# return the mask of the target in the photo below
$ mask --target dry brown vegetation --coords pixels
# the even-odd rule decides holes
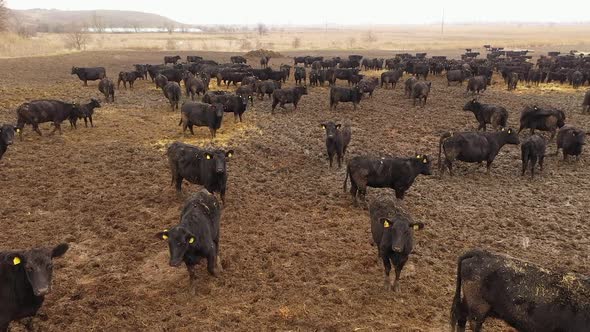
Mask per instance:
[[[590,50],[590,25],[456,25],[446,26],[443,36],[438,25],[422,25],[420,26],[404,26],[356,28],[302,29],[288,28],[266,30],[261,34],[256,31],[228,33],[177,33],[91,34],[87,50],[141,50],[150,51],[173,50],[193,50],[239,52],[262,48],[283,51],[306,50],[315,52],[326,51],[357,50],[412,51],[416,50],[453,52],[457,53],[466,48],[479,48],[486,43],[511,48],[523,48],[536,50],[556,48],[567,51],[571,49]],[[11,57],[56,54],[72,51],[66,47],[67,43],[63,34],[38,33],[34,38],[19,38],[8,34],[0,36],[0,57]]]

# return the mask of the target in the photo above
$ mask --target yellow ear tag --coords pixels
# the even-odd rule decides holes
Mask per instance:
[[[16,129],[16,132],[19,133],[20,133],[20,129]]]
[[[421,155],[417,155],[416,158],[417,159],[421,159]]]
[[[384,224],[384,228],[386,228],[390,227],[390,226],[389,222],[385,221]]]
[[[189,240],[189,244],[193,244],[195,242],[195,238],[193,237],[192,236]]]
[[[429,163],[427,162],[429,161],[425,158],[421,161],[425,164]]]
[[[18,257],[14,257],[13,262],[13,263],[15,266],[20,264],[21,263],[21,259]]]
[[[230,159],[233,155],[234,154],[230,152],[229,154],[228,152],[228,157],[230,157]]]
[[[206,155],[206,159],[209,160],[211,159],[211,156],[210,155]]]
[[[168,236],[164,234],[162,235],[162,239],[166,239],[164,240],[168,239]]]
[[[511,129],[509,129],[508,132],[508,134],[511,134]]]
[[[420,226],[419,228],[419,225],[414,225],[413,228],[415,230],[419,230]]]
[[[505,128],[502,128],[501,131],[505,131]]]

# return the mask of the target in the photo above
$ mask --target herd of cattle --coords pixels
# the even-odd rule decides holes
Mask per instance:
[[[516,89],[519,80],[536,84],[555,81],[568,82],[576,89],[590,81],[590,58],[553,52],[540,58],[535,67],[526,51],[513,52],[495,48],[483,59],[477,59],[479,53],[469,50],[458,60],[440,56],[426,57],[426,53],[400,54],[390,59],[365,58],[354,54],[345,59],[310,56],[295,57],[293,65],[281,65],[278,71],[270,67],[270,57],[260,57],[260,68],[252,68],[243,56],[231,56],[231,63],[223,64],[197,56],[187,56],[187,63],[179,63],[181,56],[166,56],[162,65],[135,64],[133,70],[119,73],[117,87],[103,67],[87,68],[73,67],[71,73],[84,82],[99,80],[98,88],[108,102],[115,102],[115,92],[121,84],[133,90],[136,79],[150,79],[169,101],[173,111],[180,109],[180,122],[183,132],[196,126],[208,127],[214,139],[226,112],[234,113],[235,121],[243,121],[242,116],[255,99],[272,98],[272,113],[278,105],[293,104],[295,111],[301,98],[308,93],[308,87],[330,84],[329,106],[332,111],[340,102],[350,102],[356,108],[366,93],[370,97],[377,87],[394,89],[404,74],[410,74],[404,85],[406,96],[425,105],[432,85],[426,80],[429,75],[446,75],[448,85],[468,81],[467,92],[481,93],[490,85],[493,72],[500,72],[510,90]],[[458,261],[456,291],[451,310],[451,327],[463,332],[468,321],[475,331],[480,331],[486,317],[498,317],[521,331],[587,331],[590,324],[590,278],[581,275],[555,273],[521,260],[480,250],[472,250],[461,256]],[[219,253],[220,220],[225,198],[228,176],[226,164],[235,153],[231,150],[205,148],[177,142],[168,145],[167,156],[174,186],[180,193],[183,180],[205,187],[185,203],[179,224],[157,233],[157,238],[168,241],[171,266],[177,267],[184,262],[189,272],[191,291],[195,292],[196,278],[195,267],[202,258],[206,259],[208,273],[217,276],[222,269]],[[529,167],[532,177],[537,161],[542,170],[547,145],[556,135],[556,151],[562,149],[564,159],[570,156],[580,157],[586,132],[566,124],[566,114],[562,110],[530,105],[521,111],[519,130],[507,127],[509,113],[500,105],[484,104],[470,97],[462,109],[473,113],[480,127],[474,132],[445,132],[439,139],[438,166],[440,176],[447,170],[453,176],[453,164],[456,160],[471,163],[486,162],[487,172],[503,145],[520,145],[519,132],[529,128],[531,133],[521,144],[522,176]],[[39,248],[23,251],[0,252],[0,331],[6,331],[10,322],[35,315],[50,289],[52,274],[52,259],[63,255],[68,249],[67,243],[51,248]],[[385,288],[400,291],[400,274],[412,251],[414,232],[424,228],[424,223],[416,222],[392,200],[376,199],[369,204],[372,238],[385,269]],[[350,181],[350,193],[356,206],[359,196],[364,202],[368,187],[393,189],[398,200],[402,200],[418,175],[431,175],[431,156],[419,153],[407,158],[356,156],[348,161],[343,187],[345,192]],[[25,125],[30,125],[40,135],[39,123],[50,122],[61,132],[61,123],[67,119],[73,129],[81,118],[93,126],[92,115],[102,105],[94,97],[87,105],[55,100],[33,100],[18,106],[16,124],[0,126],[0,160],[18,132],[21,139]],[[325,142],[330,168],[335,155],[340,168],[352,137],[351,127],[330,121],[320,124],[326,133]],[[236,92],[208,91],[213,78],[217,84],[236,85]],[[361,74],[361,70],[385,70],[379,78]],[[590,112],[590,90],[585,94],[582,113]],[[295,87],[283,87],[293,72]],[[551,132],[548,141],[534,130]],[[389,280],[392,263],[395,269],[395,281]],[[337,80],[346,81],[348,87],[336,85]],[[183,105],[181,83],[187,99]],[[215,196],[220,193],[221,203]],[[488,124],[494,131],[487,131]]]

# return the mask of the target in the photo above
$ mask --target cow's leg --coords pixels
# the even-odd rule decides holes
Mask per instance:
[[[531,159],[531,179],[534,178],[534,172],[535,166],[537,162],[537,157],[535,156],[534,155]]]
[[[181,192],[181,188],[183,180],[183,177],[179,175],[176,175],[176,177],[173,177],[173,182],[175,179],[175,186],[177,193],[179,193]]]
[[[93,126],[94,128],[93,124],[92,115],[91,115],[88,117],[92,128]]]
[[[343,158],[343,152],[339,151],[337,153],[337,157],[338,167],[340,170],[342,162]]]
[[[395,278],[393,286],[393,290],[396,292],[399,292],[400,290],[399,280],[400,278],[401,272],[406,262],[407,261],[402,261],[395,265]]]
[[[486,163],[486,174],[489,175],[490,173],[491,163],[492,165],[493,160],[488,160]]]
[[[216,256],[217,255],[211,254],[207,257],[207,269],[210,275],[217,277],[219,276],[218,270],[216,268],[217,261]]]
[[[522,156],[522,165],[521,176],[524,176],[526,171],[526,169],[528,165],[528,157],[526,156]]]
[[[194,135],[195,135],[193,130],[193,126],[191,123],[189,126],[189,130],[193,136]]]
[[[87,86],[87,80],[84,80],[84,86]]]
[[[453,165],[452,164],[452,160],[451,160],[447,158],[446,157],[445,162],[449,171],[450,176],[451,176],[455,175],[453,173],[453,168],[452,170]]]
[[[388,255],[382,255],[382,258],[384,266],[384,287],[387,291],[391,290],[391,282],[390,278],[391,264],[389,257],[386,256]]]
[[[541,172],[543,172],[544,155],[541,155],[539,158],[540,173]]]
[[[54,122],[54,128],[52,132],[50,133],[53,134],[54,134],[56,130],[59,130],[60,136],[62,133],[61,127],[60,123],[56,122]]]
[[[212,137],[212,139],[214,139],[216,135],[216,129],[210,128],[210,132]]]
[[[238,114],[236,113],[234,113],[234,123],[237,123],[238,121]]]
[[[189,275],[189,287],[191,295],[193,295],[193,297],[196,293],[196,283],[197,275],[195,269],[195,265],[187,265],[189,264],[186,265]]]
[[[87,123],[88,121],[86,117],[83,118],[85,123],[85,128],[87,128]]]
[[[556,129],[554,129],[551,131],[551,135],[549,141],[550,142],[552,142],[556,134]]]

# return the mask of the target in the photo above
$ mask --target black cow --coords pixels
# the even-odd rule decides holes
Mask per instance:
[[[225,195],[227,188],[227,168],[226,163],[234,154],[233,150],[224,151],[217,149],[201,149],[197,147],[179,142],[174,142],[167,148],[167,155],[171,171],[172,179],[172,184],[175,185],[177,192],[180,192],[183,179],[195,184],[202,185],[211,193],[219,192],[222,200],[225,204]]]
[[[91,81],[100,80],[106,77],[106,71],[104,67],[72,67],[71,74],[72,75],[76,74],[80,80],[84,82],[84,86],[87,86],[87,81]]]
[[[16,127],[15,127],[11,125],[5,124],[1,126],[0,127],[0,159],[1,161],[2,157],[7,150],[9,145],[12,145],[13,143]]]
[[[164,64],[169,64],[167,63],[176,64],[181,58],[181,57],[177,55],[175,56],[164,56]]]
[[[579,71],[575,71],[572,75],[572,85],[574,89],[578,89],[583,83],[585,81],[584,79],[584,75],[583,73]]]
[[[250,101],[251,105],[252,106],[253,106],[254,94],[254,90],[255,84],[251,84],[253,85],[242,85],[237,89],[236,90],[236,95],[237,95],[246,99]]]
[[[546,143],[544,139],[539,135],[535,134],[535,135],[530,136],[523,141],[521,147],[522,171],[522,175],[523,177],[530,161],[531,167],[531,178],[534,178],[534,173],[535,165],[537,161],[539,162],[540,170],[542,173],[546,147]]]
[[[453,332],[457,326],[459,332],[464,332],[468,320],[474,332],[480,332],[487,317],[492,317],[500,319],[519,331],[528,332],[587,331],[590,324],[590,302],[587,294],[590,294],[590,277],[571,273],[553,272],[529,262],[479,249],[472,249],[458,258],[456,288],[452,303],[450,324]]]
[[[107,102],[108,102],[110,98],[113,103],[115,100],[115,87],[114,83],[111,79],[104,77],[106,78],[101,79],[98,86],[99,91],[104,95]]]
[[[139,79],[140,78],[145,80],[146,79],[147,79],[148,72],[147,71],[147,64],[134,64],[135,71],[139,73],[140,75]]]
[[[538,106],[526,106],[521,113],[519,133],[525,128],[529,128],[533,135],[535,129],[543,131],[547,131],[551,132],[550,142],[553,139],[557,130],[565,125],[565,121],[566,117],[564,112],[560,110],[546,109],[539,108]]]
[[[582,108],[582,113],[590,112],[590,90],[588,90],[585,94],[584,99],[582,104],[583,110]]]
[[[132,71],[130,72],[120,72],[119,74],[117,88],[120,89],[120,83],[123,82],[124,84],[125,89],[127,89],[127,83],[129,83],[130,88],[133,89],[133,87],[135,80],[143,76],[142,75],[141,73],[137,71]]]
[[[291,102],[294,106],[294,110],[297,110],[297,106],[302,96],[308,94],[307,87],[305,86],[298,86],[291,88],[279,89],[275,89],[272,94],[273,101],[272,106],[271,113],[273,113],[277,105],[284,109],[285,109],[285,104],[290,104]]]
[[[509,91],[517,89],[516,88],[519,80],[519,76],[518,73],[514,72],[510,73],[507,84],[508,85],[508,89]]]
[[[350,177],[351,187],[350,192],[356,205],[357,203],[357,192],[365,199],[367,187],[380,188],[392,188],[395,192],[396,198],[401,200],[405,197],[405,192],[410,188],[418,174],[431,175],[431,162],[429,156],[418,154],[414,157],[408,158],[372,158],[364,156],[358,156],[349,161],[343,187],[346,192],[348,178]]]
[[[53,268],[52,259],[63,256],[69,248],[68,244],[63,243],[51,248],[47,247],[41,248],[36,248],[24,251],[0,252],[0,331],[7,332],[11,321],[18,320],[29,317],[35,316],[45,300],[45,296],[50,293],[53,274]]]
[[[193,126],[204,126],[209,128],[212,138],[215,138],[217,130],[221,127],[224,110],[224,106],[219,103],[210,104],[197,102],[185,102],[181,108],[181,120],[179,124],[183,126],[183,134],[188,127],[190,131],[194,136]]]
[[[419,81],[414,84],[412,88],[412,93],[413,105],[416,106],[416,101],[417,101],[422,104],[423,108],[425,106],[431,87],[432,83],[430,82]]]
[[[487,80],[485,76],[474,76],[476,77],[471,77],[468,81],[467,85],[466,94],[471,91],[473,95],[474,94],[476,93],[478,94],[485,91],[487,87]]]
[[[307,83],[306,82],[306,71],[304,67],[295,67],[294,76],[296,85],[297,84]]]
[[[39,126],[40,123],[49,122],[53,122],[54,128],[51,134],[53,134],[57,129],[62,134],[61,126],[61,122],[72,117],[80,115],[80,110],[78,105],[74,103],[69,103],[56,100],[33,100],[18,107],[16,111],[17,115],[17,124],[16,126],[21,142],[23,130],[25,124],[30,124],[37,133],[42,136]]]
[[[351,88],[339,87],[331,87],[330,90],[329,101],[330,99],[330,110],[336,110],[338,102],[352,102],[354,110],[356,110],[357,106],[360,102],[362,97],[362,92],[358,86],[355,86]]]
[[[421,75],[426,81],[429,72],[429,68],[428,64],[424,63],[415,63],[414,66],[413,71],[415,76],[419,79]]]
[[[294,66],[297,66],[297,64],[301,63],[305,65],[305,63],[306,57],[304,56],[299,56],[301,57],[296,57],[292,58],[294,59]]]
[[[167,68],[160,70],[158,73],[165,76],[169,82],[175,82],[179,84],[183,80],[184,74],[184,70],[175,68]]]
[[[268,63],[271,57],[269,56],[262,56],[260,59],[260,64],[262,68],[266,68],[268,67]]]
[[[446,75],[447,77],[447,86],[450,86],[451,81],[452,82],[459,82],[460,85],[462,85],[464,80],[470,76],[470,73],[461,69],[456,69],[454,70],[449,70]]]
[[[194,63],[202,61],[204,59],[200,56],[187,56],[186,58],[188,63],[193,62],[194,62]]]
[[[555,154],[556,156],[561,148],[562,149],[564,160],[565,161],[569,155],[576,156],[576,160],[579,160],[579,157],[585,144],[585,133],[583,130],[567,125],[559,129],[557,136],[557,148]]]
[[[411,98],[414,85],[419,81],[413,76],[410,76],[405,82],[405,96],[406,94],[407,98]]]
[[[272,94],[276,89],[280,89],[281,87],[281,82],[279,81],[267,80],[266,81],[262,81],[256,84],[256,92],[260,100],[263,100],[265,94],[268,95],[269,99],[270,99]]]
[[[152,81],[153,82],[158,75],[160,71],[167,68],[166,65],[161,64],[157,65],[152,65],[148,64],[147,66],[146,64],[147,71]]]
[[[393,70],[387,71],[381,74],[381,87],[383,87],[384,83],[387,89],[388,84],[391,84],[393,90],[396,86],[399,80],[403,75],[403,71],[398,69],[399,70]]]
[[[384,286],[387,291],[391,290],[392,286],[390,275],[392,264],[395,268],[395,279],[393,283],[393,289],[396,293],[400,291],[399,281],[402,270],[413,250],[414,240],[414,231],[420,230],[424,228],[424,223],[413,221],[411,217],[400,209],[397,208],[392,200],[378,199],[370,203],[369,208],[371,225],[372,241],[377,247],[378,255],[382,260],[385,274],[384,281]]]
[[[452,167],[453,161],[457,160],[470,163],[487,161],[487,173],[489,174],[491,165],[501,148],[506,144],[518,145],[520,143],[517,132],[510,128],[503,128],[499,131],[495,132],[466,132],[456,133],[448,132],[442,135],[439,142],[439,147],[438,162],[441,178],[443,174],[446,166],[449,170],[450,175],[453,175]],[[444,164],[441,161],[441,154],[444,150],[445,157]]]
[[[177,110],[179,107],[179,103],[181,99],[181,89],[179,84],[175,82],[168,82],[162,89],[165,97],[167,98],[170,103],[172,111]]]
[[[379,84],[379,79],[376,77],[368,77],[360,80],[360,81],[357,85],[362,95],[363,94],[368,93],[370,98],[372,98],[372,95],[375,89]]]
[[[191,100],[195,101],[195,95],[196,95],[200,96],[201,94],[206,92],[206,88],[204,82],[199,78],[195,77],[192,73],[188,72],[186,74],[185,72],[184,82],[187,98],[190,94]]]
[[[287,79],[291,76],[290,75],[291,66],[286,64],[281,64],[280,69],[284,74],[285,79]]]
[[[78,119],[84,119],[86,129],[88,121],[89,120],[92,128],[93,126],[93,121],[92,117],[94,113],[94,109],[101,107],[100,103],[96,98],[91,98],[90,103],[84,104],[78,106],[79,110],[78,114],[72,114],[69,120],[72,128],[77,128],[76,124]]]
[[[508,111],[503,107],[487,104],[483,104],[479,102],[475,99],[472,100],[466,103],[463,109],[465,111],[471,111],[475,115],[476,119],[479,123],[479,126],[477,130],[483,129],[483,131],[487,131],[486,125],[491,124],[495,131],[496,130],[501,127],[507,127]]]
[[[165,75],[158,74],[155,78],[154,83],[155,81],[156,88],[160,88],[162,89],[168,84],[168,80]]]
[[[335,79],[345,80],[350,85],[352,82],[354,76],[359,74],[358,73],[358,69],[341,69],[337,68],[339,69],[334,69],[334,75]]]
[[[226,94],[218,95],[207,93],[207,102],[213,104],[217,103],[222,104],[225,112],[229,112],[234,113],[235,122],[237,122],[239,116],[240,122],[242,122],[242,114],[247,110],[248,98],[249,97],[230,94]]]
[[[350,126],[346,125],[341,129],[341,124],[335,124],[332,120],[321,124],[322,128],[326,130],[326,140],[325,140],[327,151],[328,156],[330,164],[330,168],[332,168],[333,162],[333,158],[336,153],[337,156],[338,168],[340,168],[348,146],[350,142],[351,138],[351,130]]]
[[[168,243],[170,256],[169,263],[170,267],[178,267],[184,262],[187,268],[189,275],[189,286],[191,295],[195,295],[196,291],[196,267],[202,258],[207,259],[207,269],[210,274],[216,277],[223,271],[219,254],[219,243],[220,227],[221,207],[216,197],[206,190],[202,189],[187,200],[181,213],[181,219],[179,224],[156,234],[156,238],[166,240]]]
[[[247,59],[242,56],[231,56],[230,59],[231,63],[238,64],[245,64],[247,63]]]

